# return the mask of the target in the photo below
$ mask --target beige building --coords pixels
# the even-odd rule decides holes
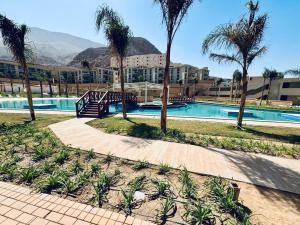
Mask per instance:
[[[258,99],[263,98],[263,100],[267,98],[269,92],[269,100],[273,100],[290,101],[296,104],[300,104],[300,78],[288,78],[273,80],[270,88],[269,80],[265,80],[265,85],[263,85],[264,81],[264,77],[250,77],[248,83],[248,91],[247,98]],[[209,95],[211,96],[230,97],[231,89],[231,84],[227,86],[213,87],[209,89]],[[241,91],[237,92],[241,94]],[[234,91],[235,93],[235,86]]]
[[[123,66],[126,67],[164,67],[166,62],[166,55],[164,54],[148,54],[144,55],[139,55],[129,56],[124,59]],[[119,66],[119,63],[117,58],[115,57],[111,57],[111,67],[116,68],[120,67]]]

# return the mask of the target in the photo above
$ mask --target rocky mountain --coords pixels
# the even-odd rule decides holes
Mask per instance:
[[[35,54],[36,58],[35,62],[41,64],[67,64],[79,53],[88,48],[95,48],[102,47],[105,45],[82,38],[74,36],[69,34],[58,32],[54,32],[38,28],[32,27],[31,31],[28,35],[28,40]],[[2,41],[2,37],[0,35],[0,59],[11,59],[11,55],[4,46]]]
[[[81,61],[84,60],[88,60],[92,66],[100,66],[105,67],[110,65],[110,61],[111,53],[110,49],[107,47],[102,47],[98,48],[89,48],[81,52],[77,55],[74,58],[69,64],[69,65],[76,66],[80,66]],[[127,56],[139,55],[148,54],[161,54],[161,52],[150,42],[146,39],[141,37],[134,37],[130,40],[127,52]]]

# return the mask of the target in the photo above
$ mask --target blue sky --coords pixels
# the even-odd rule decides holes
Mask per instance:
[[[123,18],[125,23],[129,25],[134,35],[146,38],[159,48],[163,53],[166,48],[166,37],[164,28],[161,22],[161,15],[158,6],[154,5],[152,0],[47,0],[1,0],[1,4],[0,13],[3,13],[17,22],[54,31],[64,32],[106,44],[106,42],[102,34],[96,34],[94,23],[94,19],[96,8],[104,2],[116,10]],[[175,38],[173,45],[171,58],[173,62],[177,62],[186,63],[200,67],[208,66],[213,76],[227,77],[231,77],[233,71],[239,66],[233,65],[219,64],[208,59],[208,55],[202,55],[201,50],[201,44],[207,34],[220,24],[236,21],[245,12],[245,0],[206,0],[198,1],[196,0],[179,30]],[[300,25],[299,20],[300,4],[300,0],[261,0],[261,12],[265,12],[269,13],[269,20],[264,42],[268,46],[269,50],[267,54],[255,61],[250,69],[249,74],[253,76],[261,74],[264,67],[273,68],[282,71],[291,68],[300,67]]]

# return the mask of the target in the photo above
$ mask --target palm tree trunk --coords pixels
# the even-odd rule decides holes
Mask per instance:
[[[127,119],[126,106],[125,92],[124,83],[124,78],[123,63],[123,57],[120,56],[120,71],[121,85],[122,101],[122,106],[123,118],[126,119]]]
[[[77,75],[76,77],[76,92],[77,98],[79,95],[79,80]]]
[[[238,81],[236,81],[235,92],[235,97],[234,101],[237,102],[237,98],[238,86]]]
[[[61,78],[59,74],[58,77],[58,90],[59,94],[58,92],[59,96],[61,96]]]
[[[161,129],[165,134],[167,130],[167,107],[168,89],[169,73],[170,59],[171,49],[172,41],[171,43],[171,39],[169,36],[167,47],[166,58],[166,62],[163,79],[163,87],[162,104],[161,115],[161,119],[160,123]]]
[[[10,79],[11,91],[12,95],[14,92],[13,85],[13,81],[14,80]]]
[[[32,95],[30,83],[29,77],[28,70],[26,62],[24,62],[22,63],[24,72],[25,80],[25,84],[27,92],[27,97],[28,103],[31,119],[32,121],[36,120],[35,113],[33,107]]]
[[[40,82],[40,90],[41,98],[43,98],[43,85],[41,80]]]
[[[269,104],[269,97],[271,88],[272,80],[273,79],[270,79],[269,84],[268,95],[267,93],[266,103]]]
[[[53,93],[51,81],[49,78],[48,83],[49,87],[49,91],[50,97],[53,97]]]
[[[65,95],[68,99],[68,80],[66,78],[65,89]]]
[[[262,101],[265,89],[265,79],[266,81],[265,77],[263,83],[263,88],[260,101],[259,105],[261,106],[262,105]]]
[[[242,126],[244,111],[246,101],[247,93],[248,79],[247,77],[248,73],[246,68],[243,68],[242,85],[242,91],[240,103],[240,107],[238,117],[237,123],[237,127],[238,129],[242,129]]]
[[[231,84],[230,97],[230,101],[233,101],[233,89],[234,83],[234,79],[233,79]]]

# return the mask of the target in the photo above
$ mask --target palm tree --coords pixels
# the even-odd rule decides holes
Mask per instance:
[[[220,84],[224,81],[223,80],[222,78],[217,78],[219,79],[215,80],[216,92],[216,97],[220,96],[219,95],[219,88]]]
[[[242,77],[242,73],[238,70],[236,70],[233,75],[234,76],[233,78],[235,81],[236,86],[235,87],[235,102],[237,102],[237,100],[240,90],[241,83]]]
[[[279,72],[275,70],[269,70],[268,79],[269,77],[269,87],[267,96],[266,100],[268,104],[269,102],[269,98],[271,87],[273,81],[277,79],[282,79],[284,77],[283,73]]]
[[[299,78],[300,74],[300,69],[293,69],[289,70],[288,69],[285,73],[284,71],[284,74],[289,75],[298,76]]]
[[[265,14],[258,16],[256,15],[259,8],[259,1],[255,3],[251,0],[247,3],[248,13],[248,19],[245,14],[237,23],[229,23],[218,27],[206,37],[202,45],[203,53],[207,53],[212,46],[223,48],[227,51],[225,54],[210,53],[210,58],[220,63],[223,62],[238,63],[242,68],[242,92],[238,117],[237,122],[237,128],[242,129],[242,124],[247,93],[248,79],[248,70],[254,59],[264,54],[267,50],[266,46],[261,46],[268,16],[269,15]]]
[[[40,74],[36,74],[36,76],[35,76],[38,81],[39,81],[40,85],[40,90],[41,98],[43,98],[43,81],[47,81],[48,80],[45,74],[43,73],[38,73]]]
[[[183,80],[181,79],[179,80],[178,81],[178,82],[180,86],[180,95],[182,96],[183,95],[182,92],[182,88]]]
[[[24,73],[27,92],[27,96],[29,109],[32,121],[36,119],[33,107],[32,94],[30,84],[29,75],[27,64],[27,60],[32,57],[32,52],[25,40],[26,35],[29,31],[29,28],[25,25],[19,25],[15,24],[12,20],[8,19],[7,17],[0,14],[0,29],[2,36],[4,45],[6,45],[12,54],[15,60],[22,66]]]
[[[175,35],[183,19],[187,14],[188,10],[194,1],[192,0],[154,0],[154,4],[155,3],[159,4],[162,12],[163,22],[165,24],[167,33],[167,42],[166,59],[166,63],[164,71],[163,80],[163,89],[162,100],[161,119],[160,124],[162,132],[166,132],[167,126],[167,105],[168,91],[169,75],[170,59],[172,43]]]
[[[194,77],[193,81],[194,79],[194,95],[196,95],[196,86],[199,82],[199,81],[198,77]]]
[[[92,76],[90,64],[87,60],[83,60],[81,63],[81,66],[84,68],[88,69],[90,77],[89,80],[90,86],[89,84],[89,89],[91,89]]]
[[[105,5],[101,6],[96,12],[96,27],[98,31],[103,27],[106,38],[108,41],[113,55],[118,59],[119,63],[119,68],[121,83],[122,100],[122,104],[123,118],[125,119],[127,118],[126,107],[125,93],[124,82],[124,77],[123,60],[126,55],[127,49],[131,36],[131,32],[128,26],[124,24],[121,18],[112,9]]]
[[[265,89],[265,84],[267,79],[269,79],[270,75],[270,70],[266,68],[265,69],[263,73],[263,80],[264,78],[263,83],[263,87],[261,96],[259,105],[261,106],[262,104],[263,97]],[[269,88],[270,90],[270,87]]]
[[[46,72],[46,75],[47,79],[46,79],[48,83],[49,89],[50,98],[51,97],[53,97],[52,80],[53,82],[52,77],[52,76],[51,72]]]

